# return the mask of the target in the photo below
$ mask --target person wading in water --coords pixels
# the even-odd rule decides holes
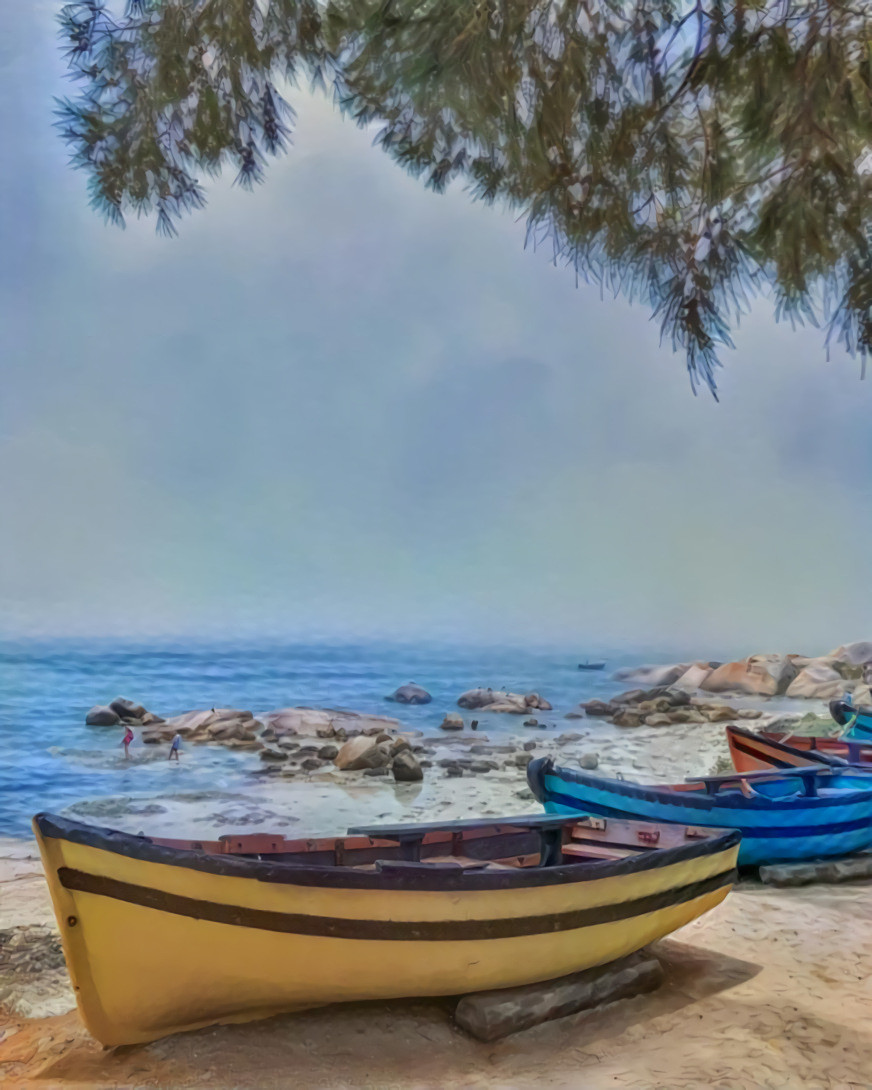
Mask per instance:
[[[134,734],[130,726],[128,725],[124,736],[122,742],[124,749],[125,759],[130,759],[129,746],[134,739]]]

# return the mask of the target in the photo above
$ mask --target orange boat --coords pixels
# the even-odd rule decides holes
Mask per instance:
[[[820,765],[835,767],[851,766],[872,771],[872,743],[848,738],[794,735],[784,732],[754,732],[728,724],[726,731],[732,762],[737,772],[743,773],[756,771]]]

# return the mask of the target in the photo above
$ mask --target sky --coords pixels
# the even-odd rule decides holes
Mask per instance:
[[[719,380],[720,403],[691,393],[682,357],[659,345],[659,330],[644,307],[606,298],[524,246],[524,224],[508,212],[472,202],[460,187],[436,196],[397,167],[321,95],[293,92],[298,121],[291,152],[269,166],[267,183],[248,193],[223,180],[208,186],[209,208],[182,223],[179,239],[160,239],[149,222],[110,228],[88,206],[84,177],[67,166],[67,151],[51,129],[53,96],[66,93],[53,25],[54,5],[38,0],[11,8],[0,50],[0,118],[5,148],[0,161],[0,513],[0,631],[9,636],[311,635],[326,638],[367,636],[698,649],[700,656],[773,649],[818,652],[872,634],[869,545],[872,540],[870,390],[856,362],[834,352],[826,361],[821,331],[777,325],[765,300],[744,320]]]

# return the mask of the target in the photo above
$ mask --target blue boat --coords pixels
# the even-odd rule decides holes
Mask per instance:
[[[550,758],[539,758],[529,763],[527,775],[530,788],[549,813],[577,813],[697,826],[739,829],[742,835],[739,857],[741,866],[842,856],[872,847],[872,775],[852,770],[813,766],[773,772],[741,773],[704,777],[683,784],[650,786],[605,778],[555,765]]]
[[[844,728],[841,737],[867,740],[872,740],[872,706],[854,706],[850,699],[832,700],[829,705],[830,714],[837,724]]]

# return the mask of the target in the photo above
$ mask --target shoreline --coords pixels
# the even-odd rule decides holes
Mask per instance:
[[[149,1085],[189,1088],[283,1087],[290,1069],[303,1085],[404,1090],[480,1087],[490,1090],[542,1086],[559,1090],[623,1087],[639,1090],[756,1087],[846,1090],[867,1085],[872,1062],[868,979],[872,974],[872,903],[868,884],[779,890],[743,881],[719,908],[654,946],[666,969],[666,984],[657,992],[537,1027],[493,1045],[474,1041],[455,1029],[445,1000],[410,1000],[334,1006],[237,1026],[214,1027],[134,1048],[103,1051],[81,1027],[59,951],[50,903],[35,845],[28,839],[0,838],[0,1069],[19,1087]],[[307,774],[252,773],[240,790],[166,792],[85,800],[65,810],[79,819],[147,835],[204,835],[208,831],[281,831],[287,836],[343,833],[350,824],[426,820],[540,812],[517,758],[549,754],[569,765],[596,754],[598,774],[668,781],[711,772],[728,756],[722,722],[624,729],[589,719],[568,723],[563,732],[523,729],[491,735],[481,732],[413,738],[432,762],[419,783],[394,783],[390,777],[319,769]],[[438,762],[461,757],[480,767],[489,759],[498,768],[452,775]],[[195,761],[199,747],[182,756]]]

